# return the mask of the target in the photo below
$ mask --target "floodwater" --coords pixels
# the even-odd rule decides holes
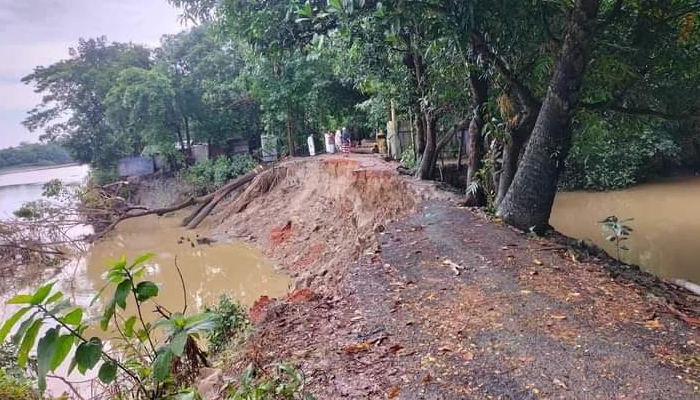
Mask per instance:
[[[679,177],[641,185],[629,189],[606,192],[563,192],[557,194],[550,223],[559,231],[571,237],[589,240],[603,248],[611,255],[615,255],[615,245],[607,241],[598,222],[609,216],[614,215],[622,219],[635,218],[629,224],[634,230],[626,244],[630,251],[622,251],[622,262],[639,265],[643,268],[660,276],[668,278],[678,278],[700,283],[700,189],[700,177]]]
[[[209,242],[206,230],[186,230],[178,225],[188,211],[177,213],[161,217],[153,215],[124,221],[97,243],[91,245],[84,254],[78,255],[61,269],[46,268],[26,282],[5,286],[14,287],[0,294],[0,322],[6,319],[17,309],[6,305],[4,300],[18,293],[30,293],[39,286],[49,281],[56,281],[55,286],[76,304],[87,307],[104,283],[103,275],[109,268],[109,261],[118,259],[124,254],[130,261],[143,253],[154,253],[153,258],[146,263],[146,273],[143,279],[151,280],[159,285],[159,295],[153,300],[169,312],[181,312],[187,304],[187,314],[202,311],[206,305],[215,305],[220,295],[227,294],[248,307],[262,295],[281,297],[288,291],[289,278],[275,271],[273,264],[258,251],[238,242]],[[41,199],[43,183],[56,178],[71,184],[82,183],[89,169],[84,165],[10,173],[0,176],[0,218],[8,218],[25,202]],[[66,385],[52,378],[49,382],[49,392],[56,396],[69,389]],[[101,299],[92,307],[88,307],[86,318],[97,318],[106,300]],[[155,303],[150,301],[143,318],[153,321],[160,317],[154,311]],[[85,335],[109,339],[110,334],[91,328]],[[73,381],[83,381],[88,378],[73,374],[69,378]],[[91,389],[82,385],[79,390],[86,395]],[[56,374],[66,376],[66,370],[60,369]],[[125,315],[134,315],[128,307]],[[183,281],[185,287],[186,299],[183,295]],[[110,290],[104,294],[110,296]]]
[[[155,254],[148,264],[146,278],[161,285],[159,304],[171,311],[181,310],[184,305],[181,280],[175,265],[176,260],[182,274],[188,294],[187,302],[189,311],[201,310],[203,306],[214,304],[220,294],[228,294],[247,306],[262,295],[279,296],[287,292],[288,278],[276,272],[272,263],[265,259],[261,253],[239,242],[220,242],[206,243],[207,236],[205,231],[188,231],[178,225],[187,211],[177,214],[161,217],[155,215],[125,220],[102,240],[91,246],[85,254],[78,256],[60,271],[55,271],[51,279],[58,280],[62,290],[80,304],[88,304],[91,298],[102,285],[104,272],[108,269],[108,260],[117,260],[124,254],[129,260],[147,252]],[[71,184],[81,183],[85,178],[89,169],[85,165],[17,172],[0,176],[0,218],[7,218],[25,202],[40,199],[43,183],[56,178]],[[36,286],[42,284],[37,277]],[[0,318],[5,314],[0,309]]]
[[[79,184],[86,178],[88,170],[87,165],[79,165],[77,166],[71,166],[52,168],[47,168],[32,170],[4,173],[0,174],[0,218],[7,218],[12,216],[12,212],[20,208],[23,203],[40,199],[42,195],[42,191],[43,184],[53,179],[61,179],[64,183],[71,184]]]

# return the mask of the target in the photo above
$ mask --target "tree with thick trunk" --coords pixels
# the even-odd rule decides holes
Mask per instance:
[[[437,134],[436,130],[437,126],[437,121],[432,112],[428,110],[424,110],[422,113],[425,129],[425,147],[418,171],[418,176],[423,180],[428,180],[432,178],[437,157]]]
[[[473,110],[472,119],[469,125],[469,153],[467,179],[466,181],[467,189],[467,197],[466,204],[474,206],[482,206],[485,202],[485,196],[482,188],[474,190],[473,182],[475,181],[477,172],[482,166],[482,160],[485,154],[484,141],[482,133],[485,122],[485,105],[488,100],[488,78],[477,67],[477,57],[482,52],[480,48],[485,45],[484,41],[473,35],[470,43],[472,58],[472,65],[469,72],[470,88],[472,96],[472,100]]]
[[[557,188],[558,179],[570,146],[570,125],[571,119],[579,104],[582,91],[582,81],[595,31],[600,0],[577,0],[568,22],[567,31],[556,68],[552,78],[530,139],[521,160],[520,165],[511,185],[496,213],[507,223],[521,229],[543,229],[548,225],[550,214]]]
[[[519,113],[519,117],[516,126],[510,129],[504,143],[501,172],[499,177],[495,205],[498,207],[501,203],[512,183],[517,171],[523,147],[528,142],[536,121],[539,109],[539,105],[536,109],[531,109],[527,107],[523,112]]]

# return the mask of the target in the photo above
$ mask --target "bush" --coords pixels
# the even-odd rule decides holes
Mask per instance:
[[[0,399],[7,400],[42,400],[38,393],[34,390],[30,381],[7,374],[4,370],[0,369]]]
[[[116,169],[105,169],[95,168],[90,170],[88,181],[89,186],[101,186],[116,182],[120,179]]]
[[[206,338],[209,344],[209,348],[210,352],[215,353],[219,352],[234,339],[241,337],[250,326],[250,324],[244,307],[227,295],[221,295],[217,305],[213,307],[206,307],[205,313],[212,313],[218,316],[215,327],[207,334]]]
[[[239,387],[231,392],[230,400],[246,400],[250,399],[269,400],[315,400],[314,396],[305,391],[305,379],[303,373],[292,365],[288,363],[279,363],[269,366],[272,371],[258,371],[251,365],[248,366],[241,377]]]
[[[574,138],[560,185],[564,190],[586,189],[603,190],[624,188],[638,183],[669,168],[668,163],[675,164],[680,149],[669,134],[649,124],[628,125],[623,125],[618,121],[601,120],[590,116],[584,116]]]
[[[410,147],[403,151],[403,152],[401,156],[400,164],[404,166],[406,168],[410,170],[415,169],[417,164],[417,162],[414,151],[412,147]]]
[[[196,164],[188,168],[182,173],[185,180],[195,187],[195,190],[200,194],[210,193],[224,185],[230,180],[236,177],[244,174],[256,167],[258,165],[251,156],[247,155],[235,155],[231,157],[219,157],[215,161],[207,160]]]
[[[39,400],[40,397],[33,387],[33,382],[25,377],[25,370],[19,367],[17,360],[17,349],[14,345],[7,343],[0,344],[0,399],[5,400]],[[32,366],[36,365],[36,359],[29,359]]]

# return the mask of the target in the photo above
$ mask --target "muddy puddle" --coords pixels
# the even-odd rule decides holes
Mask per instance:
[[[622,219],[635,218],[628,224],[634,229],[627,244],[629,251],[623,251],[621,257],[624,262],[639,265],[647,270],[663,277],[685,279],[700,284],[700,214],[698,210],[700,195],[700,177],[681,177],[645,184],[624,190],[605,192],[568,192],[558,193],[555,201],[551,223],[556,229],[569,236],[589,240],[605,249],[610,254],[615,255],[615,245],[606,241],[598,222],[608,216],[615,215]]]

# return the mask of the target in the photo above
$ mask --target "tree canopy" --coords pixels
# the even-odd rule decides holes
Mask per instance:
[[[700,9],[696,1],[597,0],[549,1],[349,0],[168,0],[183,11],[183,19],[200,25],[179,34],[164,37],[157,50],[131,44],[107,43],[106,39],[83,40],[68,60],[37,69],[23,80],[45,96],[42,105],[31,111],[25,124],[32,129],[45,128],[48,138],[63,137],[76,159],[107,167],[119,156],[140,153],[147,144],[157,144],[165,150],[187,149],[194,142],[218,142],[233,136],[252,137],[264,132],[283,138],[287,152],[293,156],[307,135],[349,126],[369,136],[386,125],[392,105],[401,119],[412,122],[419,178],[434,179],[437,156],[459,132],[469,131],[469,159],[466,177],[467,203],[490,206],[509,223],[523,229],[547,226],[555,191],[560,187],[620,187],[649,175],[648,160],[660,157],[682,160],[688,138],[698,135],[700,34],[696,22]],[[606,175],[616,159],[625,161],[627,170],[619,180]]]

